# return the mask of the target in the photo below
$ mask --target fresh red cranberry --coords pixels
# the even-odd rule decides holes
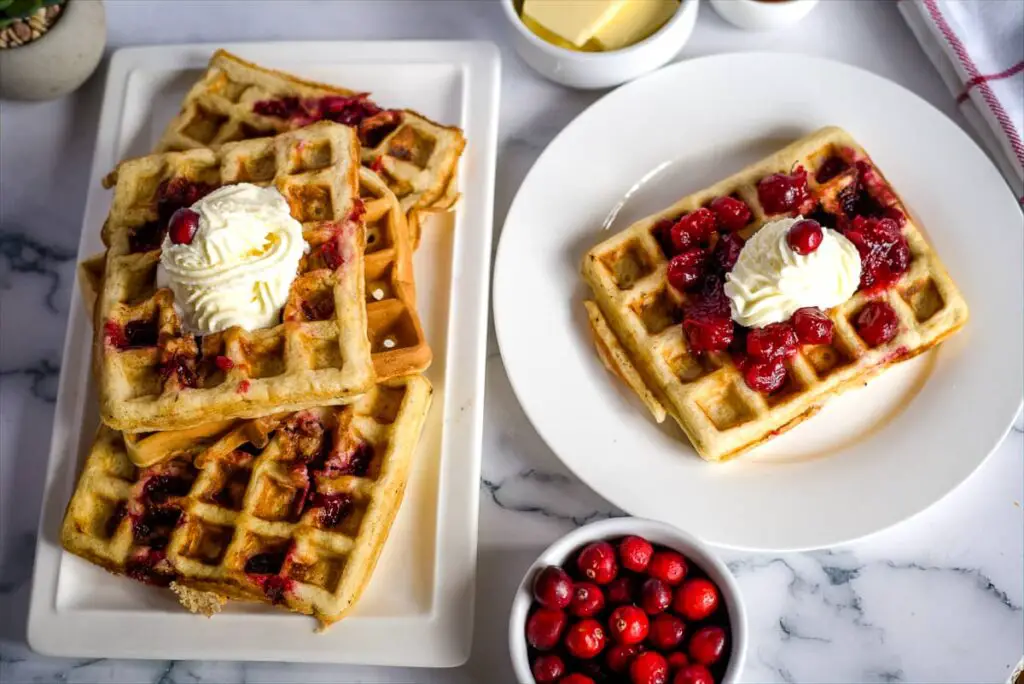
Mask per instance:
[[[125,325],[124,330],[125,339],[128,347],[135,348],[156,346],[158,341],[158,333],[157,326],[155,321],[131,321]]]
[[[565,673],[565,665],[561,658],[556,655],[550,654],[542,654],[533,663],[531,669],[532,673],[537,684],[553,684],[559,681]]]
[[[606,596],[608,605],[614,606],[631,603],[634,601],[636,589],[636,578],[623,576],[617,578],[607,585]]]
[[[688,571],[688,565],[683,555],[671,550],[658,550],[652,557],[651,563],[648,569],[648,574],[652,577],[660,580],[670,586],[674,586],[682,582]]]
[[[724,651],[726,638],[725,631],[719,626],[707,626],[701,628],[694,633],[690,640],[688,648],[688,654],[693,661],[705,665],[712,665],[720,659]]]
[[[653,546],[646,540],[637,536],[627,536],[619,542],[618,549],[620,563],[624,568],[633,572],[643,572],[649,564],[653,551]]]
[[[631,605],[624,605],[616,608],[609,617],[609,631],[613,639],[618,643],[629,645],[641,643],[647,636],[649,629],[649,621],[647,615],[638,607]]]
[[[859,334],[869,346],[875,347],[891,340],[896,334],[899,328],[899,321],[895,312],[888,303],[880,301],[873,301],[865,305],[858,313],[854,320],[854,326]]]
[[[750,330],[747,335],[746,350],[749,355],[760,361],[769,361],[793,356],[797,352],[798,341],[797,334],[789,323],[773,323],[764,327]]]
[[[759,199],[767,214],[780,214],[792,211],[808,199],[808,193],[806,172],[802,167],[798,167],[796,171],[791,175],[780,173],[773,174],[759,181],[757,187]]]
[[[690,351],[694,353],[721,351],[727,349],[733,340],[734,329],[733,322],[729,317],[717,316],[693,315],[690,309],[684,312],[683,328]]]
[[[595,680],[590,677],[579,673],[571,673],[559,681],[559,684],[595,684]]]
[[[603,609],[605,605],[605,598],[603,593],[597,585],[587,582],[581,582],[574,585],[571,601],[569,604],[569,612],[578,617],[592,617]]]
[[[860,289],[869,291],[890,286],[908,269],[911,255],[906,241],[897,222],[890,218],[866,218],[862,216],[855,216],[843,233],[857,248],[861,258],[861,272]]]
[[[533,595],[537,602],[542,606],[553,609],[564,609],[569,605],[573,595],[573,583],[568,574],[562,569],[556,566],[549,566],[544,568],[537,574],[533,587]]]
[[[823,240],[823,231],[821,225],[816,221],[809,219],[803,219],[793,224],[789,229],[786,237],[788,246],[799,255],[807,255],[817,250]]]
[[[605,631],[597,620],[587,618],[580,621],[571,626],[565,636],[566,647],[570,654],[577,658],[584,659],[590,659],[596,657],[604,648],[606,641]]]
[[[678,219],[676,218],[666,218],[660,220],[655,223],[651,230],[651,234],[659,244],[666,258],[670,258],[677,252],[671,236],[672,228]]]
[[[677,254],[686,250],[704,243],[716,229],[715,213],[706,208],[701,208],[684,216],[672,226],[670,235]]]
[[[234,367],[234,363],[229,357],[222,355],[217,355],[214,360],[216,367],[220,370],[224,372],[228,372]]]
[[[126,349],[129,345],[128,341],[122,326],[111,320],[107,320],[104,325],[104,339],[107,345],[111,346],[117,349]]]
[[[678,671],[673,679],[672,684],[716,684],[713,676],[707,668],[701,664],[690,664]]]
[[[200,217],[198,213],[188,208],[181,208],[174,212],[170,219],[169,226],[169,235],[172,243],[177,244],[191,244],[198,229]]]
[[[685,653],[681,651],[675,651],[668,654],[666,657],[671,672],[676,672],[684,668],[690,664],[689,659]]]
[[[606,653],[606,663],[609,669],[614,673],[620,674],[626,672],[631,662],[635,656],[645,650],[643,645],[637,644],[626,645],[622,644],[615,644],[610,647]]]
[[[718,608],[719,596],[716,586],[709,580],[702,578],[695,578],[686,581],[677,589],[673,603],[673,610],[691,621],[703,620],[709,616]]]
[[[833,321],[819,309],[812,307],[806,307],[797,310],[792,317],[792,325],[801,344],[828,344],[832,342],[834,328]]]
[[[745,242],[737,233],[727,233],[719,237],[712,254],[712,260],[722,273],[730,272],[737,262]]]
[[[785,382],[787,374],[786,368],[781,359],[776,359],[769,361],[763,361],[747,363],[743,371],[745,382],[750,388],[763,394],[770,394],[780,389]]]
[[[665,651],[675,648],[682,642],[685,634],[685,624],[679,617],[666,613],[655,616],[650,625],[649,641],[657,649]]]
[[[849,168],[849,164],[843,159],[837,156],[831,156],[822,163],[815,176],[816,181],[820,184],[825,183]]]
[[[659,579],[653,577],[646,580],[641,588],[641,597],[640,604],[644,611],[652,616],[662,612],[668,608],[672,602],[672,591],[666,583]]]
[[[882,216],[891,220],[901,229],[905,226],[907,219],[905,214],[896,207],[888,207],[882,212]]]
[[[654,651],[645,651],[634,658],[630,666],[630,680],[632,684],[666,684],[668,677],[668,665],[664,656]]]
[[[667,271],[667,278],[669,283],[678,290],[685,291],[697,283],[703,274],[707,255],[705,251],[699,248],[693,248],[676,255],[670,260]]]
[[[244,567],[245,573],[261,575],[268,574],[273,575],[279,573],[283,565],[285,558],[285,552],[269,552],[265,553],[257,554],[248,559]]]
[[[618,571],[615,550],[608,542],[601,541],[592,543],[583,548],[577,559],[577,565],[581,573],[590,580],[599,585],[607,584],[615,578]]]
[[[710,203],[709,207],[714,213],[721,228],[728,232],[738,231],[748,225],[752,217],[750,209],[743,201],[733,197],[728,196],[717,198]]]
[[[567,624],[566,616],[562,611],[541,607],[536,610],[528,619],[526,627],[526,637],[529,644],[540,651],[546,651],[555,647],[558,643]]]

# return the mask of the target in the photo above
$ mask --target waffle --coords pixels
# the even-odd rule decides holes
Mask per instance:
[[[359,194],[365,209],[364,217],[366,240],[364,263],[368,337],[371,345],[371,356],[377,382],[422,372],[431,364],[432,353],[424,335],[416,307],[416,294],[412,263],[413,249],[406,219],[394,195],[377,175],[362,167],[359,172],[360,183]],[[87,310],[92,316],[97,295],[101,289],[106,259],[105,254],[96,254],[83,261],[79,266],[80,287]]]
[[[595,297],[587,304],[591,326],[602,360],[638,394],[659,422],[668,414],[677,421],[701,457],[713,461],[730,458],[790,428],[814,414],[831,396],[865,383],[871,376],[933,347],[963,326],[968,316],[967,304],[916,224],[863,149],[844,130],[828,126],[711,187],[683,198],[667,209],[640,220],[587,252],[581,270]],[[858,164],[873,171],[882,183],[858,185],[879,208],[895,207],[908,217],[902,231],[912,253],[909,268],[892,287],[869,296],[860,291],[845,303],[826,312],[834,324],[834,340],[828,345],[804,345],[786,364],[789,378],[779,391],[766,396],[748,387],[730,352],[690,353],[680,324],[688,297],[666,284],[667,257],[659,242],[658,223],[695,210],[716,197],[733,195],[747,202],[754,220],[739,233],[746,239],[770,218],[758,201],[757,182],[769,174],[805,168],[817,218],[827,225],[844,213],[840,192],[857,182]],[[857,334],[851,319],[872,299],[887,300],[899,318],[900,330],[892,340],[872,348]],[[822,166],[839,158],[846,169],[821,183],[815,181]]]
[[[357,127],[362,145],[362,162],[379,171],[398,198],[404,211],[450,208],[456,199],[455,176],[465,140],[460,128],[440,125],[411,110],[380,110],[362,93],[300,79],[289,74],[260,67],[219,49],[211,59],[206,71],[188,93],[177,116],[171,121],[157,146],[158,153],[207,147],[215,149],[228,142],[272,135],[324,118],[333,118]],[[325,97],[358,98],[372,107],[365,108],[357,104],[343,111],[328,112],[316,102]],[[261,105],[262,114],[255,111],[257,103],[271,103],[282,100],[283,106]]]
[[[138,468],[130,461],[121,433],[101,425],[66,512],[60,539],[65,549],[110,571],[163,587],[172,584],[191,609],[214,613],[219,597],[269,603],[314,616],[326,627],[345,616],[367,585],[401,502],[432,391],[426,379],[416,376],[375,387],[353,404],[240,421],[223,430],[201,430],[190,442],[167,449],[152,467]]]
[[[227,144],[216,152],[204,149],[154,155],[122,163],[116,172],[116,188],[103,236],[108,246],[102,290],[97,303],[95,347],[101,416],[109,427],[127,432],[179,429],[214,421],[348,402],[369,389],[375,382],[366,325],[363,248],[365,228],[357,207],[358,141],[350,128],[327,121],[274,137]],[[241,181],[275,185],[286,198],[311,250],[302,259],[282,315],[281,325],[247,332],[238,327],[197,338],[183,332],[169,289],[154,286],[167,210],[191,204],[203,189]]]

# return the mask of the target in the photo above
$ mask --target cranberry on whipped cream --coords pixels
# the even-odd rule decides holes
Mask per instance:
[[[287,202],[276,188],[240,183],[219,188],[193,204],[188,217],[195,225],[187,242],[168,234],[164,239],[157,274],[157,287],[169,287],[174,294],[176,310],[186,331],[195,334],[210,334],[235,326],[248,330],[270,327],[277,324],[302,256],[309,248],[303,237],[301,224],[291,216]]]
[[[798,216],[768,222],[745,243],[733,268],[726,276],[724,291],[730,302],[731,317],[737,323],[748,328],[759,328],[789,320],[798,309],[812,306],[824,310],[846,302],[858,289],[861,271],[861,260],[856,246],[841,234],[831,229],[823,228],[820,242],[810,253],[802,254],[794,250],[787,238],[792,227],[804,218]]]

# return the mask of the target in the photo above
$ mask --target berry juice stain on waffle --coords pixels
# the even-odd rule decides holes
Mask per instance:
[[[465,139],[458,128],[440,126],[409,110],[383,110],[363,94],[309,82],[247,63],[220,50],[192,90],[152,156],[124,161],[103,182],[115,192],[102,233],[107,252],[82,263],[79,274],[86,305],[94,313],[94,360],[102,422],[65,515],[61,541],[67,550],[109,570],[157,587],[171,587],[189,610],[211,615],[231,599],[262,602],[314,616],[326,627],[346,615],[368,583],[400,505],[433,390],[421,375],[433,358],[417,316],[412,260],[419,212],[448,210],[455,198],[454,177]]]
[[[829,398],[866,381],[890,366],[931,349],[963,326],[969,316],[966,302],[896,194],[865,151],[843,130],[830,126],[797,141],[768,158],[633,225],[587,252],[581,270],[594,295],[586,304],[597,350],[605,365],[638,395],[659,423],[669,414],[677,421],[701,457],[712,462],[731,458],[777,435],[813,415]]]

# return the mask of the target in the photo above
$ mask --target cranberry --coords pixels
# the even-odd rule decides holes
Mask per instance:
[[[792,317],[792,325],[801,344],[830,344],[833,337],[833,322],[820,309],[812,307],[806,307],[797,310]]]
[[[640,643],[647,637],[649,629],[649,621],[647,615],[638,607],[631,605],[624,605],[616,608],[609,617],[609,631],[612,637],[616,642],[627,645]]]
[[[214,360],[216,367],[220,370],[225,372],[230,371],[234,367],[234,363],[229,357],[222,355],[217,355]]]
[[[158,504],[162,504],[170,497],[182,497],[187,495],[191,489],[193,478],[185,476],[163,475],[156,475],[149,479],[144,487],[144,496]]]
[[[644,611],[650,615],[655,615],[662,612],[668,608],[672,601],[672,592],[668,585],[660,579],[654,578],[650,578],[644,582],[641,588],[641,599],[640,604]]]
[[[749,355],[760,361],[767,361],[791,357],[796,353],[798,344],[797,334],[789,323],[773,323],[762,328],[758,328],[748,331],[746,342],[746,350]]]
[[[526,635],[528,643],[533,647],[542,651],[550,650],[556,646],[566,626],[567,621],[565,615],[562,611],[540,607],[528,619],[526,627]]]
[[[166,380],[172,376],[176,376],[180,386],[194,388],[198,386],[198,378],[194,369],[195,364],[194,360],[183,354],[175,353],[160,366],[160,374]]]
[[[537,574],[533,586],[533,596],[539,604],[545,607],[555,609],[565,609],[569,604],[573,595],[573,583],[568,574],[562,569],[556,566],[549,566],[544,568]]]
[[[578,617],[592,617],[603,609],[605,604],[605,597],[601,590],[597,585],[587,582],[576,583],[573,589],[571,601],[569,604],[569,612]]]
[[[840,157],[836,156],[831,156],[824,161],[814,177],[819,184],[825,183],[838,175],[844,171],[849,167],[848,163]]]
[[[177,244],[191,244],[192,241],[198,229],[200,217],[198,213],[190,209],[184,208],[179,208],[171,217],[169,223],[169,235],[172,243]]]
[[[688,571],[688,567],[685,558],[677,552],[669,550],[659,550],[653,556],[648,571],[649,575],[669,585],[674,586],[682,582]]]
[[[615,673],[622,673],[626,671],[633,658],[644,650],[643,645],[637,644],[627,645],[617,644],[610,647],[606,653],[606,662],[609,669]]]
[[[699,248],[693,248],[676,255],[670,260],[667,271],[667,278],[669,283],[678,290],[683,291],[688,289],[697,283],[703,274],[707,255],[705,251]]]
[[[607,585],[606,596],[608,604],[613,606],[627,604],[633,602],[636,588],[636,583],[635,578],[629,577],[619,577]]]
[[[605,632],[600,623],[596,620],[590,618],[579,621],[570,627],[565,637],[565,644],[570,654],[577,658],[584,659],[594,658],[603,650],[606,640]]]
[[[717,198],[710,203],[709,207],[714,213],[721,228],[729,233],[742,229],[750,222],[752,215],[750,209],[743,201],[729,196]]]
[[[577,565],[581,573],[590,580],[600,585],[606,584],[615,579],[618,570],[615,551],[609,542],[600,541],[589,544],[581,551],[577,559]]]
[[[738,260],[745,242],[742,237],[735,233],[729,233],[721,235],[713,251],[712,258],[715,265],[724,273],[732,270]]]
[[[690,351],[694,353],[726,350],[732,342],[734,331],[733,321],[728,317],[716,316],[692,315],[689,309],[684,314],[684,319],[682,324]]]
[[[339,475],[353,475],[357,477],[363,477],[368,473],[370,465],[374,456],[374,449],[372,445],[367,442],[360,442],[355,448],[343,454],[337,463],[332,464],[328,467],[331,471]]]
[[[689,659],[685,653],[681,651],[674,651],[666,656],[666,657],[670,670],[674,672],[686,667],[690,663]]]
[[[719,597],[716,586],[709,580],[702,578],[688,580],[677,590],[673,603],[673,610],[691,621],[703,620],[713,613],[718,607]]]
[[[343,493],[328,494],[316,493],[310,501],[311,506],[320,508],[319,521],[320,526],[326,529],[333,529],[348,516],[354,506],[351,496]]]
[[[129,344],[123,328],[117,323],[111,320],[107,320],[104,325],[104,339],[107,345],[111,346],[117,349],[123,349],[128,348]]]
[[[806,181],[806,172],[801,166],[791,175],[779,173],[773,174],[759,181],[757,187],[759,199],[767,214],[779,214],[791,211],[796,208],[808,198],[808,191]]]
[[[785,366],[780,358],[774,360],[748,363],[743,370],[745,382],[750,388],[764,394],[770,394],[781,388],[785,381],[787,373]]]
[[[646,540],[637,536],[628,536],[621,540],[618,546],[619,557],[621,565],[628,570],[635,572],[643,572],[649,564],[651,556],[653,553],[653,546]]]
[[[679,617],[666,613],[655,616],[651,623],[649,641],[654,647],[664,651],[675,648],[682,642],[685,632],[685,624]]]
[[[821,225],[816,221],[809,219],[804,219],[793,224],[789,229],[786,237],[788,246],[799,255],[807,255],[817,250],[823,240],[823,231]]]
[[[556,655],[550,654],[545,654],[538,657],[533,663],[531,669],[532,673],[537,684],[553,684],[561,679],[565,673],[565,665],[561,658]]]
[[[866,218],[862,216],[855,216],[843,233],[858,249],[862,263],[860,287],[863,291],[884,288],[894,283],[908,269],[911,255],[906,241],[901,232],[899,224],[891,218]]]
[[[273,575],[279,573],[283,565],[285,558],[284,552],[269,552],[265,553],[257,554],[248,559],[244,567],[244,572],[248,574],[255,574],[262,575],[266,574]]]
[[[905,226],[907,219],[905,214],[896,207],[888,207],[882,212],[882,216],[891,220],[901,229]]]
[[[688,648],[688,654],[693,661],[705,665],[712,665],[720,659],[724,651],[726,636],[725,631],[719,626],[707,626],[701,628],[691,637]]]
[[[677,672],[673,680],[672,684],[715,684],[715,680],[710,672],[704,665],[698,664],[692,664],[686,666]]]
[[[674,218],[667,218],[659,220],[655,223],[651,230],[651,234],[657,242],[662,250],[666,258],[671,258],[676,252],[675,246],[671,236],[672,228],[678,219]]]
[[[563,678],[559,682],[559,684],[595,684],[594,680],[590,677],[579,673],[572,673]]]
[[[654,651],[646,651],[636,656],[630,666],[630,681],[634,684],[666,684],[668,677],[668,665],[666,659],[661,654]]]
[[[889,341],[895,336],[899,326],[899,321],[895,312],[888,303],[880,301],[873,301],[865,305],[858,313],[854,321],[854,325],[858,333],[870,346],[874,347]]]
[[[715,213],[706,208],[702,208],[684,216],[672,226],[670,233],[671,239],[677,253],[681,252],[705,242],[716,229]]]

